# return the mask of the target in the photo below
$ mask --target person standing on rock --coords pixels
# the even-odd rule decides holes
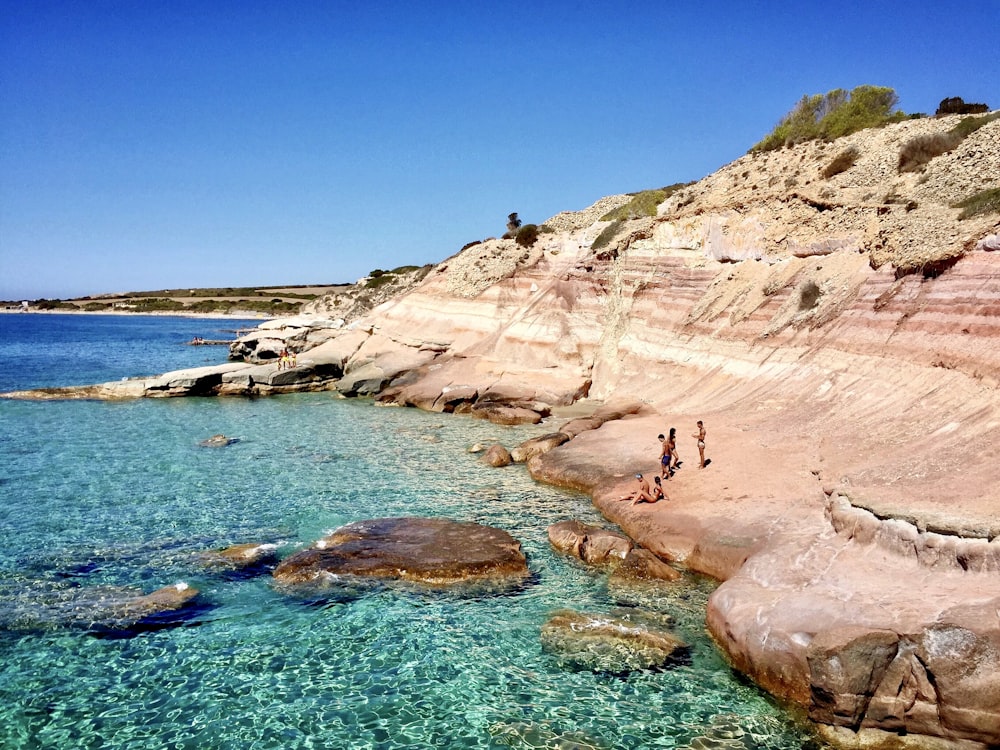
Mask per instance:
[[[672,465],[668,465],[669,471],[669,476],[672,476],[674,472],[679,466],[681,462],[680,462],[676,447],[676,428],[671,427],[668,433],[667,442],[669,446],[669,452],[672,458]]]
[[[697,439],[697,446],[699,451],[700,461],[699,468],[705,468],[705,442],[706,432],[702,420],[698,420],[697,423],[698,432],[691,436]]]
[[[669,479],[672,456],[669,444],[666,438],[663,434],[659,434],[657,437],[661,442],[660,473],[660,477],[664,479]]]

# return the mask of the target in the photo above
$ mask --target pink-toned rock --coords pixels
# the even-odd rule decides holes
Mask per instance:
[[[663,561],[647,550],[640,548],[633,548],[627,554],[622,563],[615,568],[609,579],[609,586],[624,586],[638,582],[663,581],[670,582],[679,580],[683,577],[679,571]]]
[[[633,542],[625,535],[605,529],[596,529],[588,532],[579,549],[579,556],[585,562],[593,564],[602,564],[614,561],[624,560],[633,548]]]
[[[555,549],[578,556],[580,547],[586,537],[588,531],[597,528],[576,520],[564,520],[550,525],[547,530],[550,543]]]
[[[537,455],[540,455],[568,441],[570,436],[561,432],[551,433],[527,440],[517,446],[511,451],[511,455],[514,462],[518,463],[522,463]]]
[[[614,561],[624,560],[633,547],[631,540],[623,534],[599,527],[572,520],[553,523],[548,529],[549,542],[557,549],[571,554],[590,564],[603,564]]]
[[[474,405],[471,411],[471,415],[476,418],[485,419],[497,424],[508,425],[531,424],[538,424],[543,417],[536,411],[523,407],[505,405],[494,402]]]

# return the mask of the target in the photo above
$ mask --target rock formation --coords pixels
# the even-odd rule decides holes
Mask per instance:
[[[110,586],[93,586],[79,587],[39,580],[20,582],[16,589],[4,591],[3,604],[0,608],[0,629],[27,632],[67,627],[83,629],[97,634],[127,635],[140,631],[165,627],[182,623],[200,591],[183,582],[161,588],[146,595],[133,588]]]
[[[541,630],[541,642],[545,650],[558,656],[559,661],[570,666],[615,674],[620,674],[639,669],[662,668],[668,664],[685,644],[670,632],[652,627],[645,623],[611,616],[585,614],[567,610],[561,610],[552,614]]]
[[[202,553],[201,559],[206,568],[213,571],[225,573],[244,573],[258,570],[276,562],[277,544],[244,543],[230,546],[219,550]]]
[[[478,242],[436,266],[416,286],[345,326],[312,329],[300,340],[322,342],[298,355],[301,374],[251,362],[85,389],[12,394],[21,397],[125,398],[196,393],[272,393],[324,387],[400,405],[519,421],[567,416],[553,431],[570,439],[515,453],[538,479],[589,492],[604,515],[652,553],[723,580],[709,602],[708,627],[734,665],[776,695],[801,703],[839,745],[987,748],[1000,745],[1000,579],[996,572],[1000,477],[1000,213],[961,218],[955,202],[1000,186],[1000,120],[993,120],[915,172],[898,172],[901,149],[912,139],[950,130],[961,118],[956,115],[912,120],[842,138],[745,156],[667,198],[656,215],[620,223],[609,244],[593,246],[609,225],[595,209],[555,216],[530,249],[505,240]],[[684,469],[668,483],[669,502],[631,508],[612,500],[626,489],[622,478],[655,465],[657,433],[705,418],[711,467],[698,471],[680,429]],[[583,402],[593,408],[570,419],[567,407]]]
[[[502,530],[473,523],[466,523],[438,518],[385,518],[351,523],[339,529],[307,549],[285,558],[273,572],[275,580],[286,587],[333,588],[345,582],[397,580],[434,588],[460,588],[464,590],[503,590],[522,585],[529,575],[526,559],[518,542]]]

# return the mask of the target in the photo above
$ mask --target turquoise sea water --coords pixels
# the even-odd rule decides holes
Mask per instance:
[[[466,450],[472,443],[498,440],[509,446],[549,428],[505,428],[472,419],[335,399],[330,393],[259,399],[173,399],[117,403],[0,401],[0,494],[0,623],[11,620],[11,609],[105,586],[134,586],[146,592],[183,580],[203,592],[193,616],[173,627],[108,638],[52,622],[34,632],[0,631],[0,748],[680,748],[684,747],[799,748],[813,743],[803,727],[725,665],[703,630],[704,605],[713,584],[692,576],[647,598],[643,606],[673,616],[675,631],[691,645],[689,656],[666,670],[614,675],[569,669],[541,649],[538,630],[554,609],[626,614],[608,592],[605,572],[587,568],[551,551],[545,528],[563,518],[602,522],[587,497],[534,483],[521,466],[491,470]],[[365,518],[414,515],[442,516],[503,527],[523,543],[533,575],[531,585],[511,595],[470,597],[384,589],[322,601],[292,600],[272,587],[268,575],[232,579],[204,570],[199,553],[239,542],[273,542],[285,556],[344,523]],[[184,346],[192,337],[221,338],[241,322],[172,318],[0,315],[0,390],[103,381],[225,361],[225,348]],[[219,431],[240,440],[226,448],[203,448],[199,441]]]

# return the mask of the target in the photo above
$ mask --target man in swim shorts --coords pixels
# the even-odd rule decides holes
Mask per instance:
[[[670,444],[669,442],[663,434],[659,434],[657,437],[661,442],[661,455],[660,459],[661,469],[660,477],[664,479],[669,478],[672,458]]]
[[[706,432],[702,420],[698,420],[697,423],[698,432],[691,436],[696,438],[699,452],[700,460],[699,468],[705,468],[705,442]]]

